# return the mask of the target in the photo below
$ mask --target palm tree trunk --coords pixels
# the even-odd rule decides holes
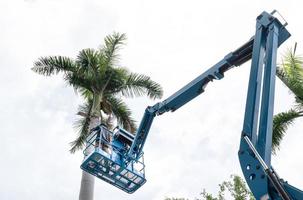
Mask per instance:
[[[88,173],[84,171],[82,171],[82,176],[80,189],[79,200],[93,200],[94,194],[94,183],[95,181],[94,176],[93,176]]]
[[[93,176],[88,173],[84,171],[82,171],[82,176],[80,190],[79,196],[79,200],[93,200],[94,196],[94,183],[95,181],[94,176]],[[94,95],[93,103],[92,107],[91,118],[89,126],[89,130],[96,127],[96,126],[100,125],[101,120],[100,105],[100,100],[102,99],[101,95],[95,94],[97,95]]]

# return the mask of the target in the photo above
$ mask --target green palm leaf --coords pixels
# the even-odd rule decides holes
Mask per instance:
[[[295,119],[302,116],[303,102],[303,59],[301,56],[295,55],[295,50],[288,49],[283,58],[282,63],[277,68],[276,74],[281,81],[287,86],[291,93],[295,95],[295,104],[294,109],[288,110],[290,111],[280,113],[274,116],[273,125],[273,152],[274,154],[279,147],[280,143],[286,132],[288,127],[292,124]],[[296,50],[296,44],[295,47]]]
[[[74,62],[74,61],[67,57],[59,56],[50,56],[48,57],[42,57],[38,59],[39,60],[34,63],[34,67],[32,69],[33,71],[42,75],[49,76],[53,74],[56,74],[60,72],[67,72],[65,73],[71,72],[71,73],[75,72],[76,66]]]
[[[128,77],[129,73],[127,69],[125,68],[109,67],[107,71],[105,73],[102,81],[104,82],[102,90],[105,91],[107,92],[105,93],[116,93],[125,83]]]
[[[76,151],[81,149],[84,147],[86,138],[88,136],[90,120],[90,114],[92,110],[92,106],[93,106],[92,100],[89,100],[88,102],[83,105],[79,106],[78,111],[78,115],[81,117],[76,121],[74,122],[74,126],[77,130],[78,128],[78,135],[76,139],[70,143],[71,147],[70,151],[71,153],[75,153]]]
[[[80,91],[80,92],[84,90],[85,89],[91,91],[93,91],[92,84],[93,86],[93,80],[88,77],[79,75],[76,73],[68,73],[64,75],[64,80],[69,84],[74,87],[75,91]]]
[[[303,99],[303,58],[294,54],[296,53],[291,50],[293,49],[289,49],[286,53],[283,58],[284,58],[281,65],[279,65],[277,69],[277,73],[276,73],[279,78],[289,89],[297,98]]]
[[[74,91],[77,93],[79,92],[81,96],[85,99],[93,99],[93,95],[92,91],[82,87],[78,87],[80,88],[76,88],[78,89]]]
[[[93,75],[97,75],[97,72],[99,64],[99,53],[93,49],[89,48],[90,49],[84,49],[80,51],[77,57],[76,62],[78,64],[80,72],[83,73],[90,73]]]
[[[148,76],[140,74],[134,73],[130,73],[127,80],[124,85],[120,89],[123,96],[132,97],[136,96],[141,96],[145,94],[147,94],[148,97],[152,99],[161,98],[163,94],[163,90],[159,84],[151,80]]]
[[[146,95],[153,99],[162,97],[163,92],[161,86],[152,80],[147,76],[128,72],[127,68],[118,67],[119,51],[125,43],[126,34],[115,33],[104,38],[104,45],[97,50],[89,48],[81,50],[75,59],[62,56],[52,56],[39,58],[34,64],[32,70],[40,74],[47,76],[63,72],[64,81],[73,87],[75,91],[81,95],[85,99],[87,103],[79,107],[80,118],[75,122],[75,126],[78,130],[78,136],[71,144],[71,153],[83,148],[90,124],[90,117],[93,112],[95,117],[100,117],[102,123],[106,123],[111,126],[115,121],[124,128],[131,132],[135,132],[136,128],[135,122],[131,116],[131,111],[123,101],[116,96],[132,97]]]
[[[131,111],[125,103],[120,99],[114,96],[110,95],[109,95],[104,103],[102,107],[106,107],[105,106],[104,104],[108,104],[107,105],[112,112],[116,118],[119,125],[120,125],[125,129],[133,133],[135,132],[137,128],[135,122],[135,121],[131,116]]]
[[[115,64],[119,59],[119,56],[118,51],[121,47],[121,46],[125,44],[126,36],[126,34],[114,33],[111,35],[106,36],[104,40],[105,44],[106,45],[101,48],[101,52],[103,52],[105,56],[106,60],[106,65],[111,66]]]
[[[302,117],[302,112],[300,112],[296,111],[292,109],[288,111],[280,113],[274,116],[273,123],[273,138],[272,142],[273,152],[275,153],[276,150],[279,149],[280,144],[290,124],[291,125],[297,117]]]

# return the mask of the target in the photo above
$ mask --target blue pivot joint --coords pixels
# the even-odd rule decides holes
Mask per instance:
[[[277,52],[278,46],[290,37],[289,33],[281,22],[271,14],[264,12],[257,17],[256,32],[253,45],[252,59],[246,105],[244,122],[239,152],[238,154],[242,170],[247,183],[256,199],[267,200],[296,200],[303,199],[303,192],[283,181],[279,177],[273,169],[271,165],[272,133],[275,84],[276,62]],[[259,111],[260,105],[262,109]]]

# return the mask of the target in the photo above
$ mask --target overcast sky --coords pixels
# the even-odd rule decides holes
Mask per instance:
[[[69,154],[69,144],[76,136],[73,126],[76,111],[81,99],[62,80],[60,75],[48,78],[33,73],[30,69],[37,57],[51,55],[61,55],[75,57],[78,51],[84,48],[96,48],[103,43],[103,38],[114,31],[126,33],[128,37],[127,45],[121,52],[121,65],[127,67],[132,71],[148,75],[163,86],[165,98],[222,59],[225,55],[239,47],[254,34],[256,17],[264,10],[269,12],[277,8],[287,20],[292,37],[280,47],[279,56],[289,47],[298,42],[298,52],[303,54],[303,24],[302,1],[281,0],[263,1],[232,0],[228,1],[175,1],[154,0],[153,1],[79,0],[0,0],[0,61],[1,73],[0,84],[2,97],[0,99],[1,146],[0,200],[31,200],[35,199],[48,200],[73,200],[78,198],[81,174],[80,166],[83,153]],[[237,155],[243,119],[250,63],[228,72],[224,79],[209,84],[205,93],[180,109],[173,113],[168,113],[155,119],[145,146],[145,154],[147,183],[134,194],[129,195],[100,180],[96,180],[95,189],[95,200],[160,200],[170,196],[180,196],[193,199],[205,188],[211,192],[216,192],[218,184],[228,178],[230,174],[241,174]],[[303,189],[302,128],[303,120],[298,120],[290,129],[282,144],[280,152],[273,159],[273,164],[280,176],[299,188]],[[293,98],[278,79],[276,87],[275,113],[286,110],[293,105]],[[156,103],[144,98],[126,100],[134,113],[135,120],[140,121],[146,106]]]

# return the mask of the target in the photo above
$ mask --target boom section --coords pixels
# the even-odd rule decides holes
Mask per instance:
[[[136,136],[128,154],[128,159],[133,159],[137,160],[141,154],[148,134],[154,118],[156,115],[160,115],[166,112],[170,111],[174,111],[181,107],[202,93],[203,93],[208,83],[214,80],[219,80],[223,78],[225,72],[236,66],[240,66],[252,58],[253,47],[255,40],[255,36],[250,38],[250,40],[234,51],[228,54],[221,60],[216,64],[193,80],[182,88],[163,101],[158,103],[153,106],[146,108],[144,115],[141,121],[138,129],[136,133]],[[278,47],[291,35],[284,27],[280,32],[278,40]],[[265,12],[264,12],[258,17],[266,15],[267,17],[272,16]]]
[[[248,88],[245,113],[243,127],[238,155],[243,174],[250,189],[256,199],[265,200],[296,200],[303,199],[303,191],[300,190],[290,185],[285,180],[281,179],[273,168],[271,164],[272,136],[273,128],[274,99],[275,91],[276,63],[277,53],[280,38],[288,39],[287,31],[284,25],[277,19],[266,13],[264,13],[257,18],[256,31],[252,57],[250,76]]]

